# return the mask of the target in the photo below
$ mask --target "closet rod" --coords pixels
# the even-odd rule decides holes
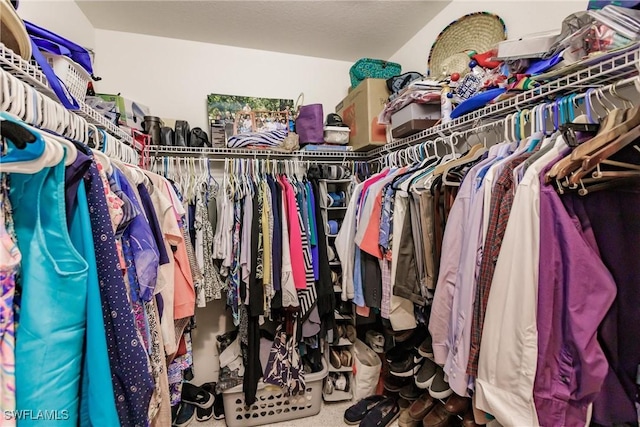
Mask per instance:
[[[445,124],[441,124],[404,138],[395,140],[385,145],[368,152],[370,159],[404,148],[409,145],[423,142],[430,138],[434,138],[439,135],[445,137],[447,133],[465,130],[474,124],[478,119],[497,118],[501,119],[509,113],[516,111],[533,107],[551,96],[566,95],[583,91],[585,87],[597,88],[616,80],[639,74],[637,66],[640,59],[640,44],[636,43],[618,51],[607,53],[597,57],[587,59],[572,66],[574,70],[579,66],[583,67],[571,73],[556,78],[530,90],[518,94],[510,98],[486,106],[455,119]]]
[[[152,163],[156,163],[161,162],[165,159],[169,159],[170,161],[174,161],[182,159],[192,159],[199,160],[206,159],[210,162],[223,162],[236,159],[264,161],[289,162],[293,162],[297,161],[302,164],[310,164],[311,160],[309,159],[302,159],[290,158],[286,159],[270,158],[237,157],[216,158],[204,157],[187,157],[165,156],[157,156],[151,155],[151,159]],[[322,164],[341,164],[359,162],[366,162],[366,159],[359,160],[355,159],[348,159],[344,160],[336,159],[323,159]]]
[[[524,111],[533,109],[546,104],[545,111],[551,114],[544,119],[553,121],[552,111],[557,107],[556,103],[562,100],[566,100],[572,103],[569,105],[575,110],[578,106],[578,101],[584,100],[588,95],[591,101],[594,97],[603,109],[607,109],[600,99],[607,93],[618,100],[627,103],[632,103],[632,100],[624,98],[617,93],[617,90],[635,83],[640,93],[640,76],[636,75],[604,86],[590,88],[585,92],[578,94],[569,94],[552,101],[547,101],[538,103],[510,114],[503,118],[482,124],[477,120],[475,125],[467,129],[459,131],[453,131],[448,135],[442,134],[434,139],[423,139],[418,143],[387,151],[377,158],[370,159],[369,162],[382,163],[384,158],[396,152],[407,151],[425,143],[434,143],[440,140],[444,142],[453,139],[457,145],[458,138],[463,138],[471,134],[478,135],[497,128],[504,128],[506,126],[515,126],[514,116]],[[530,126],[528,121],[524,129]],[[515,128],[511,131],[515,134]],[[592,106],[596,104],[591,102]]]
[[[600,100],[600,97],[606,97],[605,92],[620,101],[632,103],[634,101],[621,97],[616,91],[619,89],[632,84],[636,84],[640,93],[640,75],[628,78],[607,85],[598,87],[591,87],[585,92],[577,94],[570,94],[553,101],[542,102],[522,110],[530,110],[540,106],[546,104],[545,110],[551,114],[556,106],[556,102],[565,99],[571,102],[570,106],[575,110],[578,108],[577,102],[583,100],[588,96],[592,99],[595,96],[602,108],[607,109]],[[476,126],[472,128],[457,132],[453,132],[447,137],[454,138],[470,134],[481,133],[485,132],[488,128],[503,127],[511,120],[510,126],[514,123],[512,120],[513,115],[521,111],[509,115],[502,119]],[[552,120],[553,116],[547,116]]]

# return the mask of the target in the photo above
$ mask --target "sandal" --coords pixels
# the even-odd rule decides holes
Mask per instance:
[[[340,369],[342,367],[341,360],[341,356],[336,349],[331,349],[330,352],[330,362],[332,366],[336,369]]]
[[[357,335],[357,334],[356,330],[354,326],[350,324],[349,324],[347,325],[346,326],[346,331],[345,331],[347,339],[352,343],[354,343],[356,339]]]

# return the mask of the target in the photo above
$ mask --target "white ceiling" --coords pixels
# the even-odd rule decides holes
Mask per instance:
[[[364,57],[388,59],[448,4],[450,0],[426,1],[376,0],[362,1],[335,0],[261,1],[236,0],[230,1],[153,1],[75,0],[95,28],[212,43],[240,47],[349,61]]]

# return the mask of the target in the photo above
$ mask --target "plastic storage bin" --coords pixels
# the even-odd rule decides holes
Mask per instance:
[[[341,144],[348,144],[349,140],[350,129],[348,127],[334,126],[324,126],[324,139],[326,143]]]
[[[283,390],[277,387],[265,384],[261,381],[258,386],[257,401],[250,406],[246,406],[241,384],[223,392],[223,401],[225,412],[225,420],[228,427],[250,427],[302,418],[317,415],[321,410],[323,381],[328,373],[328,368],[323,359],[323,370],[316,373],[306,374],[306,390],[296,395],[285,396]]]
[[[90,81],[90,75],[78,64],[76,62],[65,56],[48,54],[43,52],[43,55],[47,60],[56,74],[65,85],[73,97],[79,101],[84,102],[89,81]]]

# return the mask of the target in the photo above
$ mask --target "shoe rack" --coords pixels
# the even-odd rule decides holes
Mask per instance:
[[[349,308],[348,314],[337,307],[335,313],[338,334],[330,333],[325,352],[325,356],[329,370],[323,389],[323,399],[328,402],[346,401],[353,399],[353,372],[354,358],[353,345],[356,335],[353,305],[350,301],[346,303]],[[338,234],[336,230],[330,230],[329,221],[337,221],[340,226],[345,215],[352,194],[353,180],[349,179],[319,179],[320,193],[327,196],[322,198],[320,203],[326,231],[327,245],[332,249],[328,251],[330,258],[330,266],[337,300],[339,301],[341,292],[340,279],[342,272],[341,265],[335,250],[335,240]],[[337,389],[344,384],[346,378],[346,385],[343,390]]]

